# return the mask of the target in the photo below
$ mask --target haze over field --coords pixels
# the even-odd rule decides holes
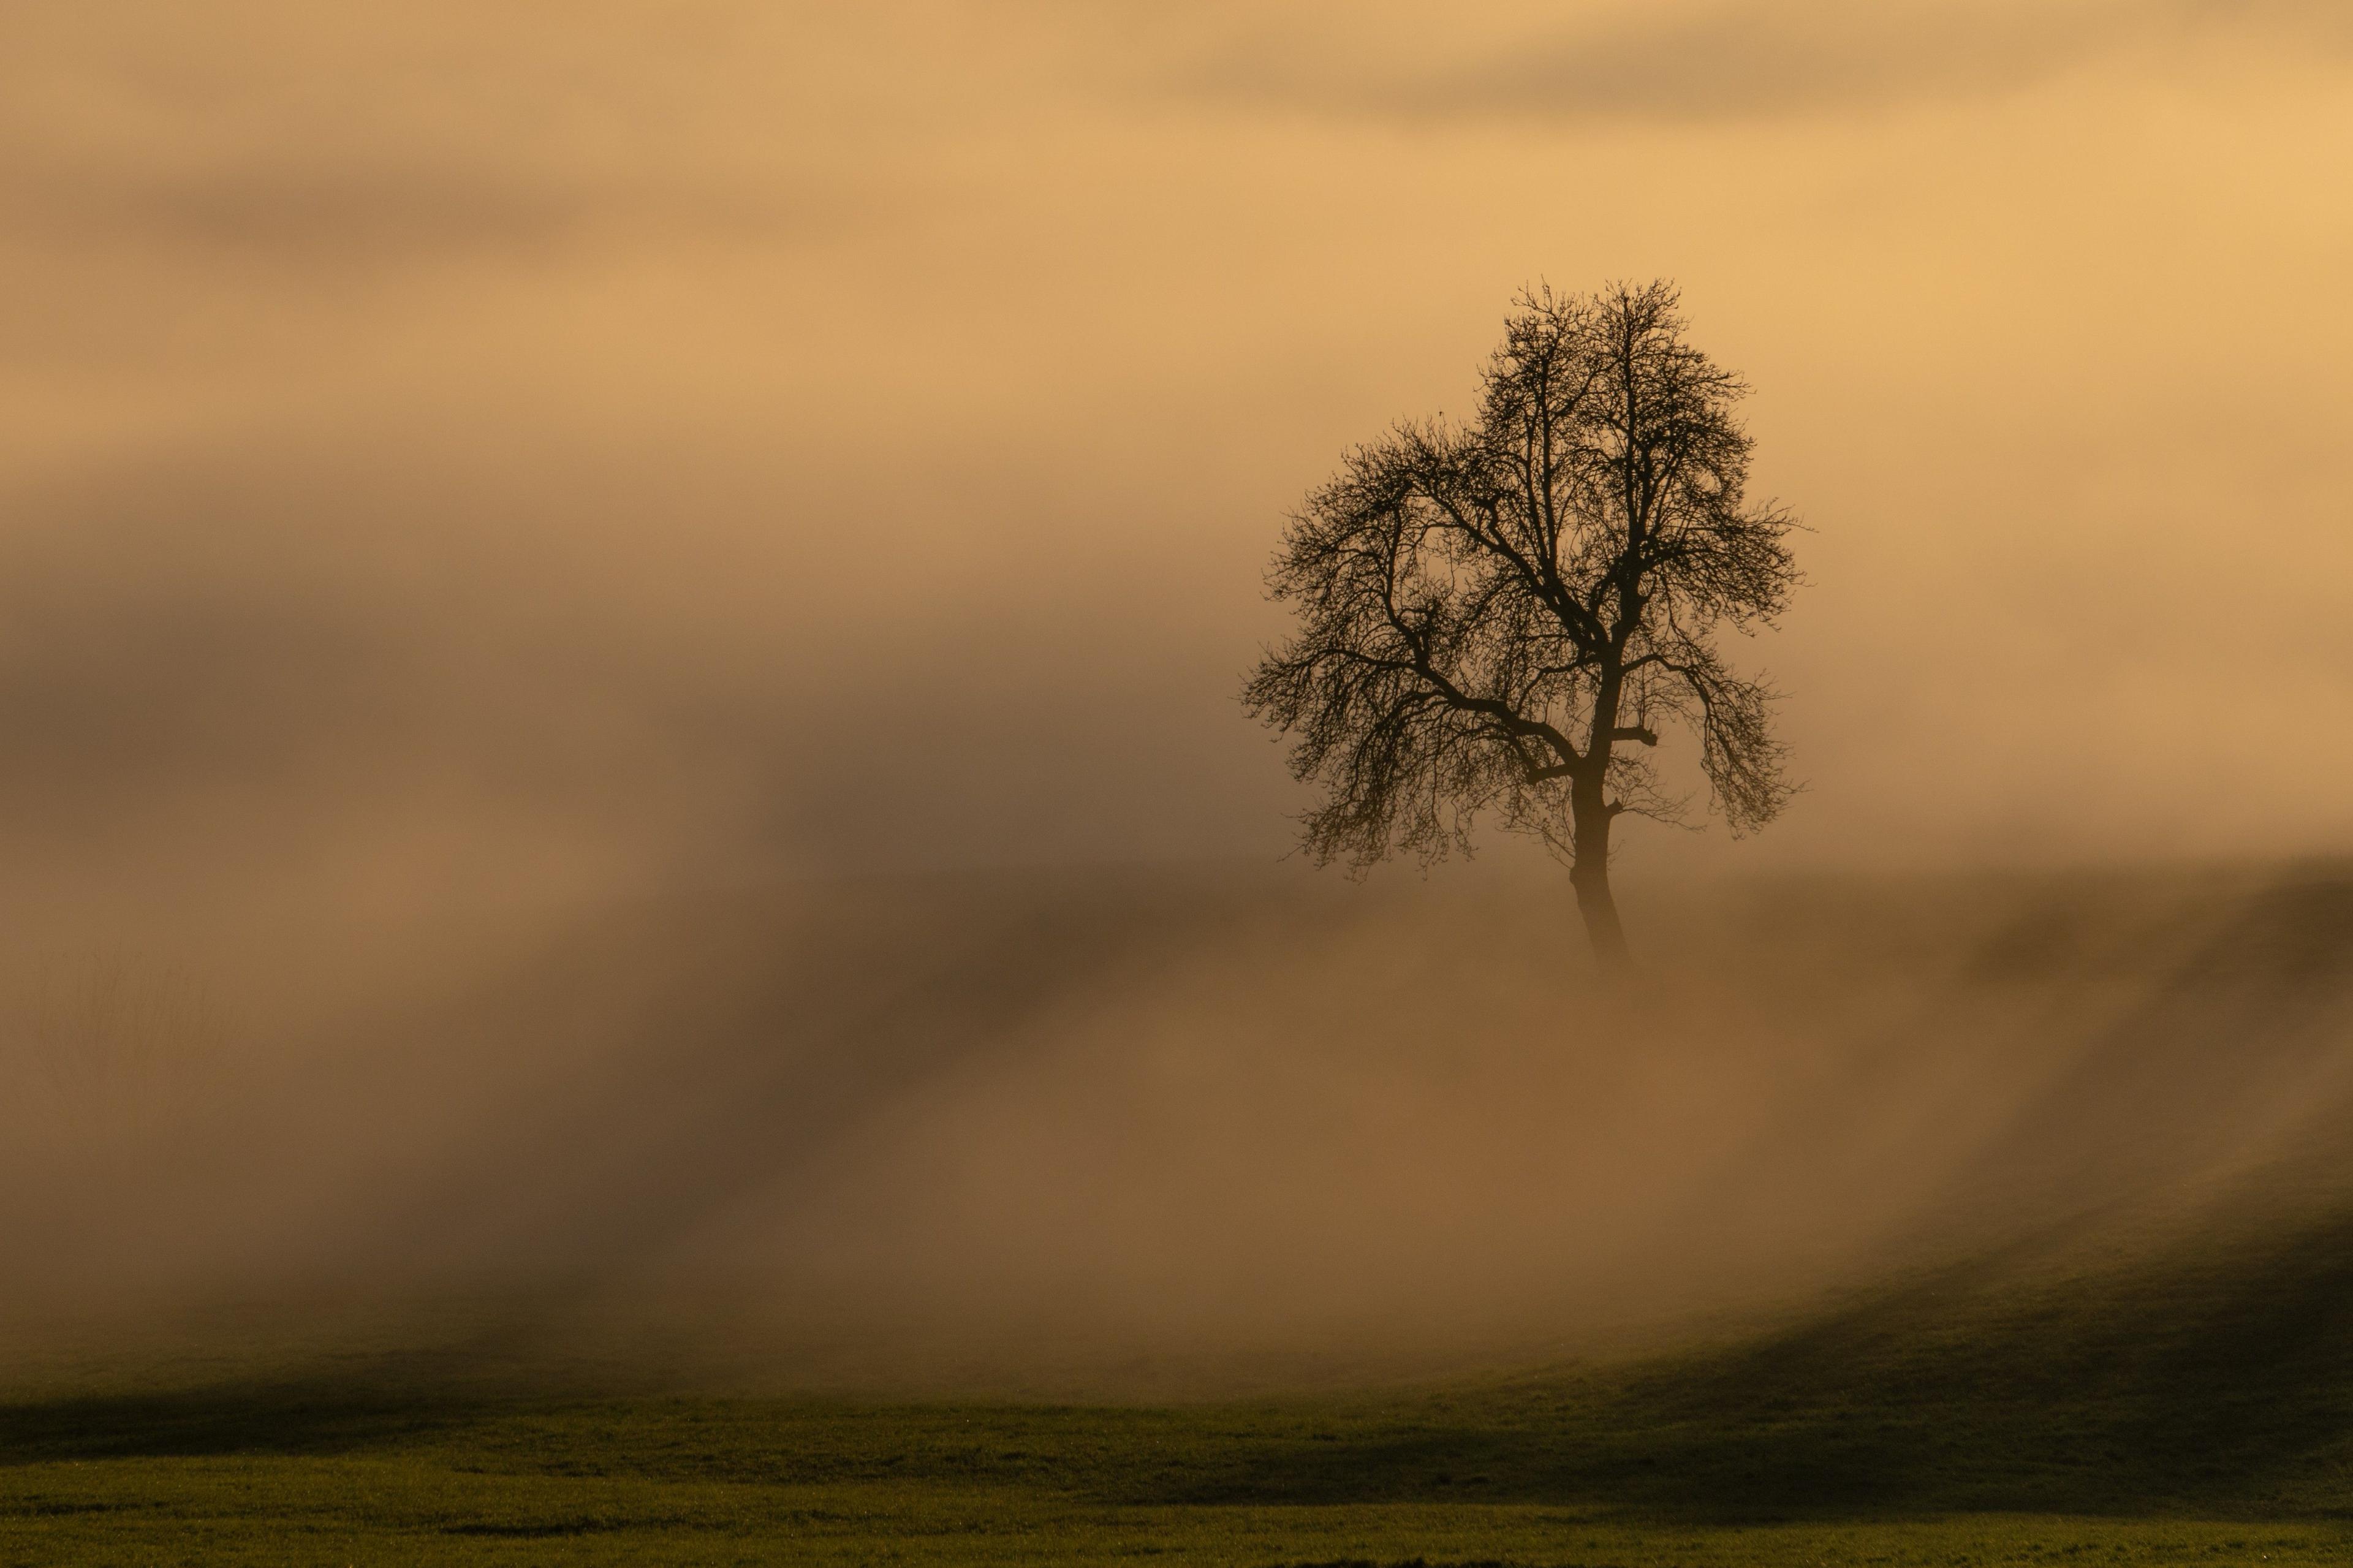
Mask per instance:
[[[935,1365],[1047,1342],[1070,1361],[1354,1343],[1456,1355],[1767,1302],[1957,1244],[2003,1205],[1976,1163],[2067,1146],[2050,1119],[2108,1084],[2145,1089],[2114,1149],[2024,1180],[2035,1213],[2289,1155],[2333,1105],[2346,1000],[2333,975],[2343,912],[2328,874],[2163,870],[2353,853],[2344,439],[2353,396],[2352,21],[2297,0],[1529,5],[650,5],[18,4],[0,21],[0,865],[6,866],[14,1256],[42,1260],[28,1313],[319,1292],[749,1279],[777,1313],[743,1328],[850,1366],[836,1330],[888,1304]],[[1567,890],[1518,862],[1355,887],[1276,868],[1302,799],[1233,693],[1279,620],[1259,584],[1283,510],[1390,420],[1463,407],[1514,289],[1673,277],[1697,344],[1750,381],[1757,484],[1805,519],[1798,607],[1741,657],[1776,675],[1803,796],[1757,838],[1630,830],[1621,861],[1636,948],[1686,990],[1620,1030],[1586,1016]],[[2205,1143],[2175,1133],[2215,1083],[2180,1015],[2254,1053]]]
[[[153,971],[11,965],[0,1207],[16,1273],[0,1325],[16,1373],[225,1342],[244,1355],[449,1341],[501,1365],[597,1364],[708,1384],[1192,1392],[1548,1361],[1767,1323],[1916,1271],[1975,1258],[1981,1281],[2202,1244],[2284,1247],[2353,1196],[2338,1129],[2353,1108],[2353,881],[2338,869],[1651,887],[1628,900],[1652,944],[1641,994],[1597,995],[1555,885],[1492,874],[1368,890],[1303,875],[1162,869],[885,879],[670,898],[586,912],[528,945],[409,951],[389,984],[322,1016],[259,1017]]]

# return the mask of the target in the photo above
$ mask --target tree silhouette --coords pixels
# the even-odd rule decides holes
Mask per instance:
[[[1320,865],[1342,858],[1360,871],[1402,847],[1430,861],[1470,849],[1473,821],[1489,809],[1506,829],[1535,835],[1567,864],[1593,949],[1606,963],[1624,959],[1626,944],[1608,873],[1613,822],[1626,813],[1681,822],[1689,805],[1663,789],[1650,756],[1671,723],[1693,731],[1713,804],[1737,834],[1775,817],[1790,794],[1768,718],[1776,692],[1731,670],[1715,642],[1719,629],[1769,626],[1800,580],[1786,541],[1797,523],[1782,508],[1745,497],[1751,441],[1734,416],[1746,385],[1684,342],[1675,288],[1657,282],[1567,297],[1543,287],[1518,297],[1469,423],[1409,422],[1360,449],[1292,516],[1267,576],[1271,597],[1295,607],[1298,627],[1249,674],[1242,700],[1257,717],[1293,736],[1292,771],[1324,792],[1303,818],[1304,845]]]

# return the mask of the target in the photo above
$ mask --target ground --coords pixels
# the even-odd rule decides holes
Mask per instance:
[[[2236,1247],[2207,1236],[2158,1258],[2096,1268],[1978,1260],[1933,1270],[1788,1324],[1707,1348],[1422,1386],[1170,1405],[593,1394],[455,1371],[448,1358],[406,1352],[154,1387],[24,1392],[0,1414],[0,1562],[13,1563],[1018,1563],[1694,1564],[1742,1563],[2353,1563],[2353,1257],[2346,1226],[2324,1225]]]
[[[869,1334],[884,1373],[825,1398],[781,1349],[746,1340],[742,1363],[673,1358],[619,1318],[566,1342],[529,1311],[354,1289],[384,1326],[337,1339],[305,1308],[254,1309],[188,1350],[139,1351],[71,1313],[96,1356],[44,1358],[0,1327],[0,1563],[1184,1563],[1246,1564],[2353,1563],[2353,892],[2337,873],[2261,888],[2200,921],[2128,884],[1951,944],[1948,984],[1880,987],[1901,1000],[1848,1057],[1790,1056],[1752,1081],[1865,1079],[1942,1048],[1958,1068],[2063,1054],[2017,1107],[1863,1272],[1609,1354],[1546,1316],[1535,1351],[1339,1373],[1323,1335],[1252,1393],[1172,1399],[1219,1376],[1002,1384],[987,1399]],[[1065,960],[1082,944],[1003,920],[1001,945],[909,942],[879,917],[873,930],[941,965],[916,988],[851,943],[808,971],[885,973],[912,1001],[843,1008],[817,1049],[765,1075],[722,1070],[789,1006],[656,1007],[598,993],[595,1016],[671,1019],[662,1048],[729,1095],[649,1100],[657,1078],[624,1074],[539,1131],[499,1118],[496,1152],[431,1190],[458,1194],[409,1230],[435,1238],[503,1193],[567,1194],[549,1255],[558,1319],[674,1239],[666,1225],[765,1165],[720,1159],[634,1207],[600,1166],[566,1186],[548,1173],[565,1149],[598,1149],[619,1173],[671,1169],[682,1150],[815,1146],[932,1079],[934,1058],[988,1059],[1020,1031],[976,1030],[948,1052],[939,1020],[992,995],[998,1023],[1045,1006],[1068,977],[980,987],[1030,948]],[[1871,1179],[1873,1163],[1806,1164],[1810,1148],[1857,1117],[1842,1100],[1814,1115],[1748,1124],[1740,1190],[1675,1219],[1677,1247],[1731,1271],[1775,1264],[1775,1215]],[[1467,1201],[1414,1245],[1386,1232],[1358,1281],[1389,1305],[1475,1299],[1485,1275],[1437,1282],[1438,1237],[1485,1215]],[[153,1219],[219,1208],[259,1234],[277,1210],[154,1198],[153,1176],[122,1206],[67,1213],[130,1278]],[[1371,990],[1330,1028],[1331,1062],[1386,1038],[1398,1062],[1449,1018]],[[2,1183],[17,1279],[39,1277],[24,1237],[67,1184]],[[115,1286],[58,1298],[143,1322],[166,1316],[170,1293]],[[376,1226],[351,1224],[351,1248],[392,1282],[429,1277]],[[900,1289],[960,1329],[973,1310],[946,1263]],[[1335,938],[1329,998],[1403,952]],[[1892,921],[1840,916],[1795,946],[1846,954]],[[1135,955],[1163,952],[1169,922],[1089,916]],[[1112,1220],[1161,1212],[1139,1204],[1071,1237],[1072,1257],[1130,1238]],[[609,942],[554,968],[553,996],[628,945]],[[1271,1079],[1219,1079],[1202,1130]],[[1492,929],[1452,919],[1397,924],[1482,948]],[[1819,973],[1798,965],[1777,995],[1810,1017]],[[697,969],[649,998],[734,994]],[[1309,1247],[1288,1278],[1299,1300],[1329,1282]],[[1683,1159],[1672,1121],[1626,1139]],[[1250,1147],[1226,1129],[1187,1179]],[[1105,994],[1133,992],[1118,953],[1096,961]],[[1032,1377],[1057,1347],[1043,1331],[1017,1346]],[[708,1320],[669,1326],[702,1351],[721,1342]],[[2085,1022],[2064,1006],[2115,992],[2117,1006]],[[502,1251],[549,1228],[480,1228]],[[746,973],[770,968],[766,940],[741,942]],[[1196,924],[1221,928],[1232,906],[1204,896]],[[1334,1205],[1294,1215],[1294,1246]],[[1541,973],[1520,953],[1495,973]]]
[[[657,1401],[448,1407],[334,1405],[286,1390],[175,1408],[80,1412],[78,1436],[60,1419],[45,1458],[20,1452],[5,1476],[5,1560],[12,1563],[1087,1563],[1147,1559],[1199,1563],[1920,1563],[2353,1561],[2353,1528],[2335,1519],[2209,1503],[2124,1515],[1797,1505],[1774,1520],[1769,1484],[1734,1471],[1721,1497],[1662,1507],[1657,1483],[1556,1489],[1531,1482],[1548,1457],[1536,1433],[1498,1434],[1489,1424],[1502,1408],[1466,1395],[1372,1408],[1327,1404],[1171,1411]]]

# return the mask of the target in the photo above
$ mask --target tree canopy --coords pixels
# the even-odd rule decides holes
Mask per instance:
[[[1671,726],[1694,735],[1711,803],[1736,833],[1777,816],[1791,792],[1770,720],[1776,694],[1766,680],[1735,671],[1719,635],[1769,625],[1800,580],[1788,542],[1796,522],[1784,508],[1746,496],[1751,440],[1735,416],[1746,384],[1684,342],[1675,288],[1660,282],[1577,297],[1540,288],[1521,295],[1482,375],[1472,418],[1406,423],[1354,453],[1291,517],[1267,577],[1271,596],[1295,609],[1297,629],[1248,676],[1242,698],[1251,712],[1293,737],[1292,771],[1323,791],[1303,820],[1305,847],[1317,860],[1366,867],[1402,847],[1431,859],[1471,848],[1473,822],[1485,812],[1568,861],[1596,949],[1611,957],[1624,949],[1608,876],[1610,823],[1622,814],[1685,821],[1692,804],[1663,785],[1651,756]]]

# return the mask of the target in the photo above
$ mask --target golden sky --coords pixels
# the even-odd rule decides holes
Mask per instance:
[[[396,900],[506,879],[592,881],[655,867],[798,868],[1281,852],[1294,791],[1232,692],[1275,620],[1258,582],[1284,509],[1389,420],[1461,407],[1517,287],[1675,278],[1697,342],[1751,381],[1757,486],[1803,516],[1809,587],[1781,632],[1746,653],[1778,677],[1803,798],[1755,842],[1630,833],[1627,867],[2042,856],[2267,854],[2353,847],[2353,544],[2344,467],[2353,407],[2353,12],[2333,0],[1502,5],[778,4],[711,0],[371,5],[14,2],[0,35],[0,797],[16,864],[67,888],[187,875]]]

